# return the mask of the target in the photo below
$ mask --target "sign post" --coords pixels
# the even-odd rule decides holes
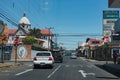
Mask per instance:
[[[107,53],[108,55],[107,51],[108,53],[107,47],[108,49],[109,37],[104,37],[104,41],[105,49],[105,54],[106,64],[108,64],[107,57],[108,56]]]
[[[15,41],[14,39],[15,49],[15,63],[17,63],[17,48],[19,41],[19,37],[16,37]]]

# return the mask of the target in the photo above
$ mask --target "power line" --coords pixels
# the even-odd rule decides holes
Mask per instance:
[[[92,36],[104,36],[101,34],[54,34],[55,36],[60,37],[79,37]]]

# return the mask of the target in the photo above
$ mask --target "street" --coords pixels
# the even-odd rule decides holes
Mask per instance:
[[[14,68],[11,68],[3,70],[0,71],[0,80],[120,80],[119,78],[101,69],[97,67],[93,64],[90,62],[85,61],[80,58],[74,59],[70,59],[70,57],[69,56],[65,56],[64,59],[63,63],[56,63],[55,62],[54,67],[53,69],[47,68],[41,68],[33,69],[32,62],[24,62],[24,65]]]

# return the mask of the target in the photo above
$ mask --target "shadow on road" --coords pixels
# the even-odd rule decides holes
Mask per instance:
[[[38,66],[32,69],[52,69],[53,67],[46,66],[42,67],[43,66]]]
[[[98,77],[96,78],[100,78],[103,79],[101,78],[108,79],[119,79],[120,78],[120,72],[120,71],[113,69],[110,68],[104,65],[99,65],[97,64],[96,66],[112,74],[118,77],[119,77],[119,78],[107,77]]]
[[[104,80],[109,79],[107,80],[112,79],[118,79],[120,78],[108,77],[97,77],[95,78],[106,79]]]

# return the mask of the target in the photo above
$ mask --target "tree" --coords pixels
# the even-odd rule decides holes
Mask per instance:
[[[30,45],[34,43],[35,41],[34,37],[32,36],[27,36],[27,37],[23,39],[23,43],[26,44],[30,44]]]
[[[86,43],[91,39],[89,38],[87,38],[86,41]]]
[[[41,35],[40,30],[40,29],[34,27],[33,29],[30,29],[30,35],[29,33],[30,36],[39,37]]]

